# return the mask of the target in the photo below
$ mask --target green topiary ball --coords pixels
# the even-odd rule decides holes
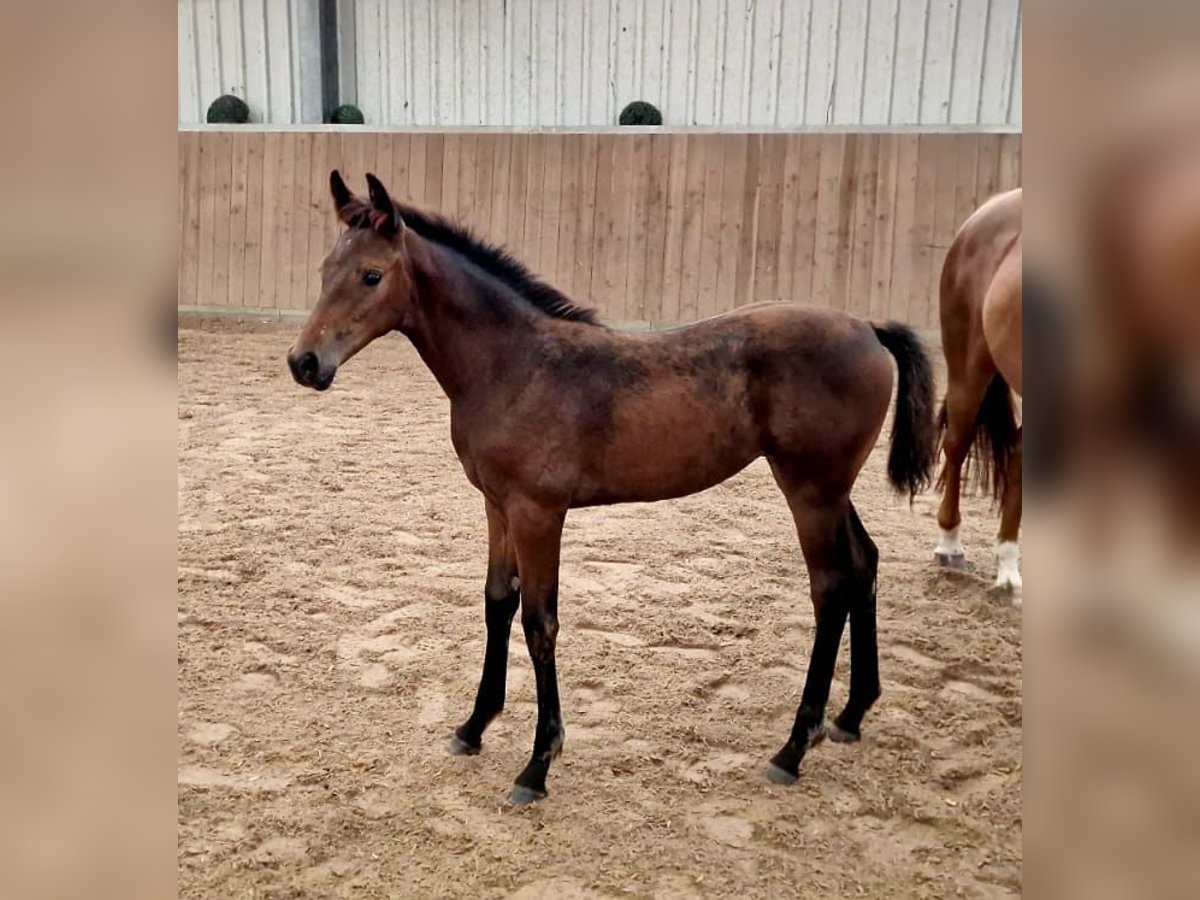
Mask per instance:
[[[653,105],[644,101],[635,101],[628,104],[621,112],[619,118],[619,124],[623,126],[662,126],[663,120],[660,111]]]
[[[248,122],[250,117],[250,110],[246,103],[236,96],[227,94],[219,97],[208,108],[206,119],[209,124],[243,124]]]
[[[351,104],[344,104],[335,108],[330,115],[329,122],[332,124],[365,124],[365,117],[359,108]]]

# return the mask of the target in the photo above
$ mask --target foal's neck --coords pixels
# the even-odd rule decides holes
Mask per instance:
[[[494,379],[497,369],[513,359],[520,345],[535,338],[540,313],[526,306],[513,292],[450,250],[428,241],[422,241],[423,259],[414,260],[414,278],[417,295],[412,323],[403,330],[452,402],[463,399],[474,390],[485,389]]]

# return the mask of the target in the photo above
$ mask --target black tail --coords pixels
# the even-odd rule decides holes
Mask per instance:
[[[898,492],[909,494],[910,499],[930,485],[937,451],[937,431],[934,415],[934,378],[929,358],[917,335],[907,326],[894,322],[881,326],[873,326],[878,339],[896,360],[898,372],[898,389],[896,409],[887,466],[889,480]]]
[[[1009,386],[998,373],[989,384],[977,414],[963,476],[977,490],[990,488],[993,499],[1000,500],[1004,495],[1008,483],[1009,463],[1018,439],[1018,430]],[[943,438],[948,423],[944,402],[938,416],[939,435]],[[939,487],[944,487],[946,472],[944,468],[939,480]]]

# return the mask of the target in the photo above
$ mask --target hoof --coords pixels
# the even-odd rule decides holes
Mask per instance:
[[[826,733],[829,739],[836,743],[846,744],[859,742],[861,739],[861,734],[856,731],[845,730],[837,725],[836,722],[827,722],[825,729]]]
[[[525,806],[542,800],[547,797],[547,792],[538,790],[522,785],[515,785],[509,796],[509,802],[514,806]]]
[[[956,571],[966,571],[968,567],[965,554],[948,554],[940,552],[935,552],[934,557],[937,564],[941,567]]]
[[[448,746],[448,751],[451,756],[474,756],[480,753],[481,747],[469,744],[456,735],[451,737]]]
[[[780,785],[790,785],[798,782],[798,776],[788,772],[774,763],[769,763],[766,773],[767,779],[772,783]]]

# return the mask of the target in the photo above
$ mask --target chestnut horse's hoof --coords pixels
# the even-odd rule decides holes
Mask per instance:
[[[956,554],[948,554],[940,552],[935,552],[935,560],[939,566],[955,571],[966,571],[968,567],[965,554],[960,553]]]
[[[509,797],[509,802],[514,806],[525,806],[544,799],[547,797],[547,792],[538,790],[522,785],[515,785]]]
[[[481,747],[477,745],[471,745],[457,735],[453,735],[450,740],[448,746],[448,751],[450,755],[457,756],[474,756],[480,753]]]
[[[768,765],[766,774],[768,780],[772,783],[780,785],[790,785],[796,783],[799,779],[798,775],[788,772],[773,762]]]

